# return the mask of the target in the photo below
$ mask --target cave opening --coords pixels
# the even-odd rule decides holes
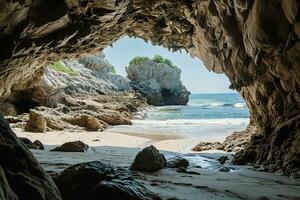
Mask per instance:
[[[173,50],[186,49],[191,55],[201,59],[209,71],[223,73],[229,78],[231,85],[245,100],[250,113],[250,132],[255,130],[254,135],[249,137],[244,150],[232,157],[232,164],[245,165],[253,170],[274,172],[280,175],[288,175],[292,179],[300,177],[299,147],[300,141],[300,103],[300,58],[299,2],[294,0],[212,1],[214,0],[164,1],[118,0],[112,1],[69,1],[24,0],[20,1],[2,1],[0,8],[0,40],[2,45],[0,51],[0,100],[5,100],[15,91],[37,79],[41,74],[47,65],[58,60],[97,53],[124,35],[140,37]],[[101,142],[108,141],[114,148],[102,151],[101,155],[81,154],[85,161],[92,159],[97,161],[77,165],[61,175],[53,173],[53,169],[46,165],[40,153],[54,156],[50,160],[68,166],[74,164],[71,154],[55,153],[50,151],[64,151],[70,147],[68,143],[57,148],[47,146],[45,152],[34,151],[41,146],[38,140],[34,145],[27,141],[26,145],[36,149],[31,152],[15,137],[23,135],[17,130],[22,128],[36,132],[32,138],[42,137],[44,143],[60,144],[68,138],[81,140],[80,132],[91,131],[90,139],[94,132],[101,131],[110,126],[131,124],[132,111],[145,102],[143,96],[135,93],[106,96],[112,90],[125,90],[132,85],[127,81],[115,75],[113,68],[109,67],[103,82],[99,83],[95,79],[93,58],[73,61],[88,67],[85,73],[74,73],[69,70],[74,68],[73,63],[57,64],[59,70],[67,70],[73,77],[63,75],[56,71],[48,70],[50,76],[59,73],[61,78],[68,80],[54,87],[68,87],[77,93],[63,99],[63,103],[54,108],[43,107],[27,115],[25,128],[23,120],[12,132],[5,120],[0,115],[0,150],[8,156],[0,156],[0,174],[3,187],[0,188],[0,194],[9,199],[28,197],[35,199],[68,199],[68,194],[75,199],[88,199],[107,195],[115,198],[129,188],[126,194],[135,195],[142,198],[161,199],[131,179],[124,179],[128,174],[110,174],[107,180],[93,183],[89,182],[88,177],[76,172],[86,167],[92,171],[113,173],[120,171],[98,161],[100,157],[116,165],[128,158],[133,160],[132,145],[125,137],[134,137],[135,144],[149,144],[149,140],[161,140],[161,136],[135,137],[137,133],[123,134],[114,133],[97,135],[91,141],[91,150]],[[159,184],[146,174],[142,178],[132,173],[135,179],[148,182],[155,191],[167,199],[174,198],[185,199],[203,197],[207,199],[220,197],[258,199],[299,198],[299,180],[291,180],[285,177],[251,171],[245,174],[243,170],[233,174],[237,168],[228,163],[224,157],[217,162],[217,171],[207,172],[205,167],[196,167],[162,170],[156,178],[164,178],[165,172],[173,175],[170,180],[163,180]],[[175,106],[166,108],[152,117],[168,121],[171,117],[178,116],[179,108]],[[154,169],[173,166],[152,146],[144,150],[153,152],[161,165],[154,165]],[[242,101],[235,104],[214,102],[210,106],[224,109],[244,105]],[[163,138],[162,143],[169,138],[177,149],[181,144],[174,141],[180,139],[169,135]],[[178,189],[178,182],[173,182],[178,175],[185,181],[191,176],[192,181],[182,184]],[[74,145],[83,152],[87,150],[88,146],[79,141],[75,141]],[[151,127],[163,124],[169,126],[156,120],[147,120],[146,127]],[[86,84],[77,85],[78,81],[71,81],[85,75]],[[63,130],[64,134],[55,135],[45,134],[49,130],[54,132]],[[208,143],[216,148],[223,148],[224,143]],[[210,127],[216,123],[210,120],[201,120]],[[230,139],[239,139],[239,134],[235,132]],[[19,122],[19,119],[7,117],[10,122]],[[140,121],[138,125],[145,131],[145,123]],[[114,80],[119,84],[106,84],[108,80]],[[120,150],[117,141],[127,146]],[[109,140],[104,139],[105,135],[116,136]],[[45,84],[54,83],[59,79],[55,78]],[[65,179],[70,175],[78,175],[73,179]],[[174,197],[174,187],[180,191]],[[226,113],[222,111],[214,114],[218,116]],[[162,98],[151,98],[154,103]],[[94,94],[87,98],[86,91]],[[79,131],[71,132],[66,131],[74,128]],[[196,149],[205,150],[201,144]],[[180,130],[177,125],[172,133]],[[42,168],[33,154],[41,161]],[[122,167],[128,167],[128,159]],[[123,183],[129,183],[129,187],[123,187]],[[117,151],[115,158],[109,157]],[[206,81],[202,87],[210,85]],[[201,160],[207,164],[208,158]],[[0,107],[8,105],[1,102]],[[233,126],[237,121],[230,121]],[[61,172],[61,165],[56,169]],[[185,120],[183,127],[188,126]],[[56,186],[49,175],[55,180]],[[246,142],[240,139],[242,145]]]
[[[239,132],[241,136],[249,123],[249,112],[246,103],[240,95],[236,91],[229,89],[231,83],[225,75],[212,73],[207,70],[201,60],[192,57],[185,50],[173,52],[159,45],[154,45],[139,38],[132,38],[125,36],[114,43],[103,51],[107,59],[114,67],[116,73],[130,79],[134,88],[144,96],[149,104],[154,106],[152,111],[148,112],[144,120],[133,120],[133,125],[112,127],[112,131],[145,135],[149,134],[149,137],[161,135],[166,137],[193,138],[195,140],[189,146],[196,146],[200,140],[203,142],[213,142],[212,148],[217,148],[218,142],[222,143],[226,138],[234,132]],[[231,144],[230,151],[237,150],[240,143],[235,144]],[[181,87],[185,87],[189,92],[186,96],[179,94],[182,92]],[[166,71],[159,67],[160,63],[166,63]],[[177,79],[182,86],[176,84]],[[244,148],[245,140],[244,142],[240,149]],[[246,133],[248,141],[250,135]],[[173,72],[178,69],[178,73]],[[170,85],[176,85],[172,88]]]
[[[13,95],[13,99],[10,100],[15,107],[17,113],[15,114],[20,115],[21,115],[25,113],[29,113],[30,109],[33,109],[39,106],[39,104],[31,98],[33,97],[31,96],[29,91],[25,91],[23,92],[17,92],[17,93]]]

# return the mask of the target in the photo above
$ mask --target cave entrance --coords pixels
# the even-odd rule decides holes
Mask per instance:
[[[170,139],[187,138],[196,138],[191,146],[198,143],[200,141],[221,142],[235,131],[243,131],[249,123],[249,113],[245,102],[238,92],[229,89],[230,83],[226,75],[213,73],[208,71],[200,60],[196,58],[192,58],[187,52],[172,52],[160,46],[155,46],[140,39],[123,37],[109,47],[104,50],[106,58],[115,68],[116,73],[129,78],[137,90],[147,97],[148,103],[154,105],[153,109],[148,112],[146,118],[142,120],[133,120],[133,126],[117,126],[112,128],[113,131],[138,135],[155,135],[154,138],[165,137]],[[173,74],[154,67],[152,62],[143,61],[144,58],[148,58],[153,61],[160,60],[159,63],[163,62],[170,66],[174,66],[180,70],[180,80],[185,88],[191,92],[188,103],[180,104],[182,95],[175,96],[171,90],[167,88],[172,78],[176,77],[176,73]],[[158,88],[163,84],[166,88],[160,88],[161,97],[153,96],[154,90],[150,90],[149,87]],[[159,141],[158,146],[168,150],[164,143]],[[160,85],[154,80],[162,79]],[[159,78],[155,79],[154,74],[158,74]],[[149,69],[142,66],[149,65]],[[163,103],[159,102],[163,98]],[[178,101],[174,101],[177,97]]]

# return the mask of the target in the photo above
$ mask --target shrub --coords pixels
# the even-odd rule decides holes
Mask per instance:
[[[152,60],[157,63],[162,63],[167,65],[173,68],[178,67],[171,62],[173,61],[168,60],[170,59],[164,58],[163,57],[159,55],[155,55],[153,59]]]
[[[116,70],[113,66],[112,73],[112,74],[116,74]]]
[[[130,64],[137,64],[143,60],[148,59],[147,57],[143,57],[137,56],[133,58],[129,63]]]
[[[59,72],[63,72],[71,76],[76,76],[80,75],[80,74],[69,67],[65,66],[61,61],[58,61],[54,63],[49,66],[49,68]]]

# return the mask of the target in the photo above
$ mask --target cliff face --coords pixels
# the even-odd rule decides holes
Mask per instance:
[[[176,1],[138,0],[84,1],[68,0],[64,1],[56,0],[14,1],[2,0],[0,5],[0,57],[1,81],[0,96],[6,98],[11,91],[32,82],[35,78],[40,76],[46,63],[61,58],[72,57],[98,51],[102,49],[124,35],[141,37],[154,43],[174,50],[185,49],[193,56],[201,58],[208,69],[218,73],[225,73],[229,78],[233,87],[245,98],[251,114],[251,119],[260,132],[241,156],[238,163],[252,162],[263,163],[275,170],[280,169],[286,174],[299,173],[300,116],[299,112],[300,102],[300,19],[299,15],[300,5],[299,1],[293,0],[225,0],[221,1],[205,0],[180,0]]]
[[[141,93],[147,98],[147,102],[152,105],[162,106],[163,105],[186,105],[189,99],[190,92],[182,85],[180,78],[181,70],[175,66],[168,65],[163,63],[158,63],[150,59],[145,57],[130,63],[126,70],[128,77],[131,81],[133,86],[137,91]]]

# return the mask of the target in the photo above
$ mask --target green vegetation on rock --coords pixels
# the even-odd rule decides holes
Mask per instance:
[[[162,63],[167,65],[173,68],[174,68],[178,67],[172,63],[172,61],[166,58],[163,58],[163,57],[159,55],[155,55],[153,59],[152,60],[157,63]]]
[[[65,66],[61,61],[58,61],[54,63],[49,66],[49,68],[59,72],[63,72],[71,76],[76,76],[80,75],[80,74],[69,67]]]
[[[130,64],[137,64],[143,60],[149,59],[147,58],[149,57],[145,57],[137,56],[133,58],[129,63]]]
[[[160,63],[165,64],[173,68],[174,68],[178,67],[172,63],[172,61],[159,55],[155,55],[153,59],[151,60],[157,63]],[[147,57],[142,57],[138,56],[134,58],[130,61],[129,65],[130,64],[137,64],[143,60],[150,59]]]
[[[114,67],[112,70],[112,74],[116,74],[116,69]]]

